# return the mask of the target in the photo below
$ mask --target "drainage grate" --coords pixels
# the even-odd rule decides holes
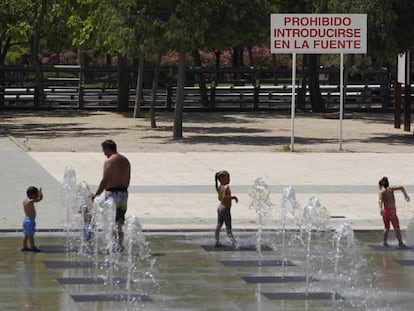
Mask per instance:
[[[292,262],[284,260],[228,260],[224,261],[220,261],[224,266],[235,267],[239,267],[260,266],[297,266],[292,263]]]
[[[394,261],[403,266],[414,266],[414,260],[410,259],[394,259]]]
[[[72,299],[76,302],[106,302],[117,301],[121,302],[136,301],[152,301],[152,300],[148,295],[144,294],[129,294],[131,295],[125,294],[91,294],[89,295],[71,295]]]
[[[80,269],[87,268],[91,268],[96,267],[96,263],[95,262],[87,261],[45,261],[43,262],[47,269],[48,268],[55,269],[76,268],[82,268]],[[107,266],[107,263],[103,262],[99,262],[97,263],[99,267],[106,266]]]
[[[414,249],[410,247],[399,248],[399,247],[395,245],[386,247],[382,245],[376,244],[369,244],[368,246],[373,249],[379,251],[414,251]]]
[[[333,300],[331,299],[338,300],[346,300],[341,296],[337,293],[333,292],[307,292],[309,293],[303,292],[282,292],[280,293],[262,293],[265,297],[271,300]]]
[[[102,278],[57,278],[57,281],[62,285],[82,284],[88,285],[88,284],[92,285],[99,284],[104,284],[105,282],[106,281]]]
[[[57,278],[59,284],[64,285],[89,285],[104,284],[109,280],[105,280],[105,278],[101,278],[91,277],[88,278],[84,277],[77,277],[79,278],[72,277],[69,277],[65,278]],[[113,278],[112,282],[119,284],[124,284],[128,281],[127,280],[126,278]]]
[[[77,252],[78,250],[77,248],[71,247],[62,246],[56,245],[44,245],[46,246],[41,246],[38,248],[42,251],[40,252],[49,253],[62,253],[73,252]]]
[[[202,245],[200,246],[206,250],[206,251],[211,252],[231,251],[257,251],[257,246],[255,245],[241,245],[237,248],[231,245],[223,245],[219,247],[215,247],[214,245]],[[269,246],[265,245],[262,245],[261,248],[262,251],[270,251],[272,250]]]
[[[246,276],[241,278],[247,283],[280,283],[299,282],[306,282],[306,277],[304,276]],[[316,282],[319,281],[313,278],[309,278],[310,283],[311,282]]]

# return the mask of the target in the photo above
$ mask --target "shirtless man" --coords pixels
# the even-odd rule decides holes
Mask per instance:
[[[35,186],[31,186],[27,188],[26,194],[27,196],[23,201],[23,207],[25,215],[23,222],[23,231],[24,235],[22,251],[32,251],[36,252],[41,251],[35,246],[34,237],[36,228],[36,224],[35,220],[36,216],[36,210],[34,204],[42,200],[43,198],[42,189],[34,187]],[[30,249],[27,245],[29,241]]]
[[[105,199],[112,198],[116,207],[116,215],[115,220],[117,228],[117,233],[118,251],[122,252],[124,248],[123,245],[123,232],[122,228],[124,224],[126,211],[127,211],[128,189],[130,181],[130,162],[126,157],[118,153],[116,143],[112,140],[106,140],[101,144],[103,153],[107,158],[104,163],[103,170],[103,176],[100,182],[98,189],[92,197],[93,199],[104,191],[105,191]]]
[[[383,242],[383,246],[389,246],[387,242],[390,226],[390,222],[393,226],[399,243],[399,247],[402,248],[406,247],[402,240],[398,217],[396,211],[396,207],[395,200],[394,191],[401,191],[404,195],[407,203],[410,199],[403,186],[389,186],[389,182],[387,177],[383,177],[379,182],[379,189],[380,187],[379,196],[379,204],[380,212],[383,218],[384,225]]]

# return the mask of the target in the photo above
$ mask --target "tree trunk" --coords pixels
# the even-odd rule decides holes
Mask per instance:
[[[36,23],[32,40],[31,49],[31,55],[33,64],[35,67],[34,91],[34,107],[37,108],[41,107],[43,89],[42,84],[42,79],[39,58],[38,60],[38,56],[40,45],[40,39],[41,29],[43,25],[43,21],[47,10],[47,0],[42,0],[41,6],[38,18]]]
[[[211,79],[212,81],[210,92],[210,98],[209,109],[211,110],[215,109],[215,100],[216,88],[218,84],[219,79],[219,75],[218,71],[220,67],[220,60],[221,52],[220,50],[216,50],[214,51],[215,57],[215,64],[214,71],[213,71]]]
[[[306,67],[306,57],[303,57],[302,65],[301,70],[301,80],[300,85],[297,91],[298,91],[297,98],[297,108],[300,110],[304,110],[306,107],[306,93],[307,79],[305,67]]]
[[[343,82],[343,108],[344,106],[343,116],[344,118],[346,103],[347,97],[346,92],[349,79],[349,75],[350,71],[351,68],[354,63],[355,59],[355,55],[353,54],[346,54],[346,59],[344,65],[344,70],[343,75],[344,73]]]
[[[241,46],[237,46],[233,48],[233,67],[238,68],[242,67],[244,65],[243,62],[243,47]]]
[[[233,48],[233,67],[237,69],[238,68],[240,68],[244,66],[243,59],[243,47],[239,46]],[[240,73],[235,73],[234,76],[234,80],[238,81],[242,79],[242,77]]]
[[[196,67],[200,68],[200,73],[196,74],[195,79],[199,81],[200,97],[202,105],[205,108],[209,106],[209,103],[207,89],[205,80],[204,75],[202,71],[202,66],[201,57],[198,49],[195,49],[193,55],[194,53],[194,62]]]
[[[136,118],[141,116],[141,109],[142,97],[143,87],[144,67],[144,61],[145,63],[144,55],[140,55],[139,60],[138,68],[138,72],[136,88],[136,97],[135,101],[133,117]]]
[[[5,83],[1,83],[0,86],[0,106],[4,106],[5,102],[4,103],[4,99]],[[3,69],[3,64],[0,64],[0,80],[3,81],[5,77],[5,73]]]
[[[320,55],[314,54],[307,54],[308,61],[309,79],[309,88],[310,96],[312,111],[315,112],[325,112],[326,110],[322,99],[319,81],[319,65]]]
[[[252,46],[250,44],[248,47],[249,63],[251,67],[255,67],[255,63],[252,50]]]
[[[11,43],[11,39],[10,37],[4,40],[5,41],[4,45],[2,45],[2,41],[0,39],[0,65],[4,65],[8,50],[9,50]]]
[[[118,99],[117,110],[119,112],[126,112],[128,111],[129,101],[129,78],[128,61],[126,57],[122,55],[119,55],[118,58],[118,92],[117,101]]]
[[[113,87],[112,75],[111,71],[108,71],[107,78],[108,76],[107,82],[105,82],[105,88],[109,88]],[[106,67],[110,68],[111,66],[112,68],[112,55],[108,53],[106,53]]]
[[[186,65],[185,60],[186,50],[184,42],[181,42],[180,46],[179,55],[178,67],[177,82],[177,95],[175,109],[175,115],[173,133],[173,139],[181,139],[183,136],[183,131],[182,127],[183,117],[184,104],[185,92],[185,67]]]
[[[79,109],[83,109],[84,99],[84,86],[85,76],[84,72],[85,60],[85,54],[83,50],[79,47],[78,48],[78,64],[80,67],[79,73],[78,90],[78,107]]]
[[[152,88],[152,92],[150,110],[151,128],[155,128],[157,127],[156,123],[155,112],[155,108],[157,96],[157,92],[159,81],[160,72],[160,68],[162,56],[161,52],[157,57],[156,65],[154,70],[154,74]]]
[[[5,73],[3,69],[2,68],[4,65],[7,52],[10,46],[11,38],[6,39],[3,47],[0,40],[0,80],[3,81],[4,81],[5,75]],[[1,83],[0,86],[0,106],[4,106],[4,97],[5,83]]]

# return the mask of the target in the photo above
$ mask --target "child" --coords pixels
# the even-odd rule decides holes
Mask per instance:
[[[229,185],[230,181],[230,177],[228,171],[220,171],[215,174],[215,181],[216,189],[218,193],[218,197],[220,204],[217,209],[218,219],[216,228],[215,233],[215,241],[216,239],[215,247],[220,247],[221,245],[219,241],[220,231],[222,226],[225,222],[227,235],[230,239],[233,245],[236,246],[236,241],[232,233],[231,215],[230,211],[233,199],[237,204],[239,199],[235,196],[232,196]],[[218,186],[218,180],[221,183]]]
[[[404,195],[407,203],[410,199],[405,190],[403,186],[389,186],[389,182],[387,177],[383,177],[379,182],[379,189],[380,187],[379,196],[379,202],[380,214],[382,215],[384,224],[383,243],[385,247],[389,246],[387,242],[390,226],[390,222],[393,226],[401,249],[406,247],[402,240],[401,233],[399,225],[399,220],[396,211],[396,206],[395,202],[394,191],[401,191]]]
[[[79,212],[80,213],[82,214],[83,218],[83,229],[82,227],[83,234],[84,246],[87,247],[83,250],[86,252],[90,252],[91,250],[91,243],[95,235],[94,233],[95,231],[95,227],[92,223],[92,215],[89,208],[86,204],[85,204],[80,207]]]
[[[37,252],[41,251],[35,246],[34,240],[34,236],[36,227],[35,217],[36,219],[36,212],[35,208],[34,203],[41,201],[43,198],[42,189],[33,186],[29,186],[26,191],[27,195],[23,202],[23,206],[25,215],[23,222],[23,231],[24,235],[22,251],[30,251]],[[28,241],[30,245],[30,249],[27,245]]]

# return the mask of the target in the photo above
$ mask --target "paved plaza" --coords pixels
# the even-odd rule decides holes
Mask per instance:
[[[64,285],[56,283],[59,277],[79,275],[68,268],[60,270],[46,267],[45,261],[74,260],[73,254],[46,252],[38,254],[20,252],[22,212],[22,203],[28,185],[42,186],[45,199],[37,204],[37,227],[39,232],[36,238],[41,246],[64,244],[63,221],[65,212],[62,185],[65,169],[69,166],[74,168],[78,181],[85,181],[94,192],[101,177],[104,155],[100,152],[33,152],[25,150],[10,137],[0,136],[1,160],[1,189],[2,198],[1,233],[3,260],[0,270],[2,283],[0,310],[119,310],[123,309],[162,310],[335,310],[335,306],[341,306],[341,310],[363,310],[352,304],[304,300],[296,302],[269,299],[261,293],[281,289],[276,285],[248,284],[242,277],[256,275],[275,275],[279,269],[266,267],[228,268],[222,262],[226,260],[258,259],[257,251],[234,250],[227,252],[219,252],[203,249],[202,245],[212,245],[218,201],[214,186],[214,173],[224,168],[231,173],[231,190],[240,200],[232,207],[233,227],[245,245],[253,245],[258,224],[256,212],[248,206],[253,202],[248,192],[260,176],[270,188],[275,217],[275,226],[270,230],[281,230],[277,226],[283,189],[288,186],[294,187],[299,205],[304,206],[315,196],[330,214],[330,226],[333,230],[343,223],[349,224],[358,234],[359,250],[366,260],[371,260],[375,271],[365,270],[361,275],[369,279],[375,275],[376,285],[384,295],[370,310],[410,310],[413,303],[411,287],[414,276],[414,267],[410,264],[414,259],[414,251],[393,249],[389,251],[370,247],[380,244],[382,224],[377,201],[378,179],[388,175],[392,184],[403,184],[414,200],[414,166],[411,153],[341,153],[249,152],[124,152],[131,162],[132,170],[128,216],[137,215],[155,258],[155,275],[161,289],[147,288],[152,301],[132,306],[124,303],[110,302],[76,302],[72,297],[74,293],[97,292],[98,286]],[[396,198],[402,228],[406,229],[414,214],[413,203],[404,201],[399,193]],[[264,259],[282,259],[280,252],[273,247]],[[297,254],[291,257],[300,266],[304,264]],[[412,237],[404,230],[404,237],[410,245]],[[296,286],[284,285],[289,291],[294,291]],[[394,235],[392,231],[389,239],[395,246]],[[405,260],[405,264],[399,264],[397,260]]]

